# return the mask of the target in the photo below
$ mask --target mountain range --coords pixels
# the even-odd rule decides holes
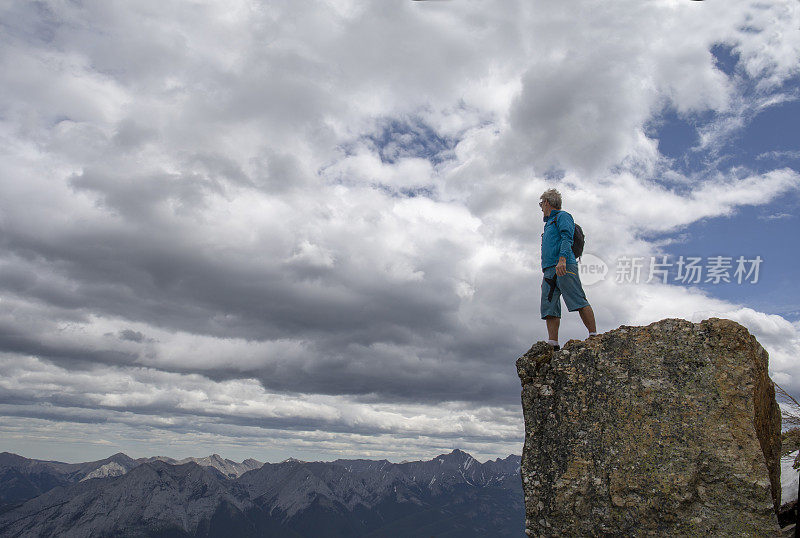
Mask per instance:
[[[29,459],[11,453],[0,453],[0,536],[129,536],[182,537],[243,536],[320,537],[519,536],[524,527],[524,507],[520,476],[520,455],[480,463],[467,453],[457,449],[427,461],[392,463],[386,460],[341,459],[330,462],[307,462],[291,459],[278,463],[263,463],[250,459],[239,463],[216,456],[178,460],[162,457],[132,459],[122,452],[100,461],[73,464]]]

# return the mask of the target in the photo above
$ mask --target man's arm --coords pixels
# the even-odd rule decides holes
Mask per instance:
[[[560,238],[559,259],[555,271],[557,276],[564,276],[566,273],[566,260],[572,247],[574,232],[574,222],[572,218],[569,214],[563,212],[558,215],[556,224],[558,228]]]
[[[558,215],[557,224],[560,237],[559,264],[562,258],[566,261],[572,249],[573,240],[575,227],[573,218],[567,212],[562,212]]]

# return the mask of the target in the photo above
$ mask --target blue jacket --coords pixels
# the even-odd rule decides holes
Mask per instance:
[[[545,223],[542,235],[542,242],[541,253],[542,269],[557,265],[559,257],[564,257],[567,264],[577,264],[577,261],[572,250],[573,236],[575,227],[573,217],[566,211],[553,209],[548,217],[542,217]]]

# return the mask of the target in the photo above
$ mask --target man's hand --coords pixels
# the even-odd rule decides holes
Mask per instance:
[[[559,276],[564,276],[566,273],[566,261],[565,257],[560,257],[558,262],[556,266],[556,274]]]

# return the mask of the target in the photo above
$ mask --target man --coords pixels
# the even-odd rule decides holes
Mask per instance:
[[[541,253],[543,274],[541,304],[541,317],[546,320],[549,344],[559,351],[558,335],[561,313],[560,297],[563,295],[568,311],[578,311],[583,322],[589,332],[589,336],[596,335],[595,319],[592,308],[586,298],[580,281],[578,265],[572,249],[573,238],[575,226],[572,216],[567,212],[561,210],[561,194],[555,189],[549,189],[541,195],[539,205],[543,211],[545,224],[542,236],[542,248]]]

